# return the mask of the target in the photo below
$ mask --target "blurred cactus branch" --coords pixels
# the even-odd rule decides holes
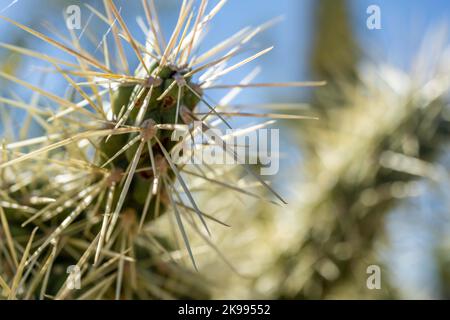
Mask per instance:
[[[426,67],[417,74],[425,74],[429,70],[441,70],[424,81],[385,66],[363,69],[357,65],[360,54],[351,32],[346,1],[317,1],[318,14],[316,39],[312,60],[313,72],[328,81],[328,86],[317,91],[312,101],[322,121],[307,124],[300,129],[299,136],[307,152],[304,170],[307,182],[299,187],[299,195],[302,199],[297,209],[304,232],[295,246],[281,257],[279,262],[286,276],[280,285],[279,296],[283,298],[321,298],[344,297],[361,298],[373,296],[386,298],[396,296],[387,282],[383,282],[383,291],[369,291],[366,286],[366,267],[372,264],[381,264],[375,245],[384,237],[385,217],[399,201],[417,195],[417,180],[424,178],[437,181],[439,177],[439,166],[435,164],[449,136],[448,122],[445,118],[449,80],[448,70],[439,68],[444,61],[425,55],[418,58],[420,63]]]

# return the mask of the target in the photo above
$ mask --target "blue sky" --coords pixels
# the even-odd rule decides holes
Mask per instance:
[[[365,48],[374,53],[375,57],[384,61],[406,68],[409,61],[417,50],[421,40],[429,29],[435,25],[448,22],[450,17],[450,1],[444,0],[381,0],[377,1],[365,0],[352,0],[352,4],[354,16],[355,29],[358,33],[360,41],[365,44]],[[367,16],[364,10],[371,4],[375,4],[379,6],[381,10],[382,24],[382,30],[370,31],[365,27],[365,20]]]

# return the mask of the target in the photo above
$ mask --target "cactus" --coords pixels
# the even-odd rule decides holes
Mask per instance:
[[[105,14],[87,5],[98,18],[108,24],[116,45],[117,60],[112,56],[105,35],[99,46],[103,51],[104,59],[98,59],[84,49],[75,35],[71,47],[6,17],[1,18],[77,59],[76,64],[17,46],[2,44],[4,48],[46,61],[70,84],[75,98],[62,98],[7,73],[0,71],[0,76],[9,81],[24,86],[57,105],[59,109],[53,112],[3,97],[0,101],[12,107],[25,108],[42,123],[46,133],[41,137],[5,144],[1,150],[2,160],[0,167],[5,176],[2,182],[1,204],[2,230],[0,237],[9,245],[3,246],[0,263],[0,285],[6,298],[38,298],[111,298],[122,299],[143,298],[206,297],[208,292],[198,273],[176,261],[177,241],[172,241],[156,227],[160,221],[159,217],[170,215],[178,230],[189,258],[196,270],[195,250],[190,245],[187,227],[196,232],[211,246],[208,223],[226,224],[215,217],[200,210],[189,186],[185,165],[173,162],[171,154],[179,143],[171,138],[180,125],[188,126],[190,136],[197,134],[191,124],[195,121],[201,122],[201,132],[214,126],[211,119],[220,121],[222,125],[230,126],[224,118],[241,114],[209,102],[202,91],[214,88],[275,87],[282,86],[297,87],[323,85],[323,82],[258,84],[214,85],[220,77],[269,52],[273,48],[267,48],[231,66],[226,65],[240,53],[244,45],[268,25],[246,29],[199,56],[193,55],[207,26],[226,1],[219,1],[207,14],[207,1],[201,0],[197,13],[193,9],[194,1],[182,1],[177,25],[167,43],[161,35],[158,16],[153,0],[142,0],[148,28],[146,46],[132,36],[114,1],[105,1]],[[208,167],[214,178],[207,177],[199,166],[195,177],[204,184],[217,183],[227,189],[254,196],[250,191],[221,182],[214,168]],[[130,63],[124,53],[121,37],[129,44],[140,63],[133,75],[127,70]],[[242,165],[245,172],[282,201],[281,197],[247,165]],[[68,267],[77,271],[82,290],[73,290],[73,277],[65,272]],[[199,113],[200,104],[209,108],[207,113]],[[226,50],[230,50],[219,58],[214,58]],[[287,115],[270,115],[286,119]],[[293,115],[292,119],[305,119]]]

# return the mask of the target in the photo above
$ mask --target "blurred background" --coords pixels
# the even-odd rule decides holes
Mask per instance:
[[[251,50],[274,45],[276,49],[256,62],[262,69],[255,82],[327,80],[327,87],[309,89],[244,90],[232,103],[253,105],[270,104],[275,111],[319,116],[319,121],[280,121],[274,126],[281,130],[280,173],[272,178],[274,186],[290,203],[284,208],[245,198],[237,202],[235,194],[224,194],[220,206],[203,196],[202,207],[219,212],[233,228],[214,233],[214,241],[237,270],[232,269],[211,251],[200,254],[201,272],[210,280],[212,298],[280,298],[295,299],[338,298],[439,299],[450,298],[450,216],[449,159],[450,110],[448,105],[450,76],[450,40],[447,30],[450,12],[450,3],[446,0],[281,0],[277,1],[231,0],[215,19],[201,49],[205,50],[248,25],[255,26],[281,16],[281,21],[258,37]],[[83,2],[101,9],[102,1],[0,0],[0,14],[47,34],[66,34],[63,12],[68,5],[77,4],[82,8],[82,25],[89,28],[77,31],[92,53],[96,50],[96,44],[86,40],[104,33],[109,28],[90,13]],[[39,72],[49,67],[44,62],[15,55],[0,47],[0,68],[61,95],[67,91],[67,85],[56,75]],[[23,46],[57,57],[67,56],[1,20],[0,42]],[[29,116],[0,104],[0,134],[13,141],[19,138],[24,121],[32,122]],[[180,1],[158,0],[157,4],[165,36],[169,37],[177,18]],[[140,0],[115,1],[137,39],[144,39],[135,18],[142,13]],[[0,80],[0,95],[9,97],[14,94],[27,101],[33,98],[30,92]],[[373,264],[381,269],[381,290],[367,288],[367,268]],[[367,8],[376,4],[380,9],[381,29],[369,30]],[[237,83],[256,66],[252,63],[226,77],[223,83]],[[217,101],[224,93],[219,91],[210,94]],[[130,65],[138,63],[129,49]],[[40,133],[37,125],[34,134]]]

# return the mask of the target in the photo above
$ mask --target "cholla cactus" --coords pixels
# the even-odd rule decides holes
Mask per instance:
[[[409,201],[424,192],[423,180],[427,179],[436,183],[437,188],[448,186],[448,170],[439,157],[447,153],[449,132],[448,104],[450,83],[450,51],[447,34],[441,29],[436,29],[426,38],[414,64],[415,69],[409,73],[387,64],[364,63],[358,71],[359,83],[340,81],[340,96],[329,95],[328,86],[316,92],[326,91],[321,96],[321,106],[327,105],[317,122],[309,122],[296,133],[305,148],[304,161],[298,165],[298,176],[289,187],[295,191],[295,198],[277,215],[255,203],[254,211],[260,214],[250,222],[241,223],[237,238],[222,232],[221,248],[229,253],[229,259],[239,268],[245,270],[248,277],[244,280],[230,273],[217,287],[214,298],[265,299],[373,299],[401,297],[390,282],[397,272],[386,259],[386,216],[402,201]],[[381,269],[381,290],[369,290],[367,268],[377,264]],[[209,269],[214,270],[211,279],[217,271],[226,272],[213,259]],[[445,267],[445,259],[440,251],[442,262]]]
[[[410,74],[387,64],[373,65],[367,63],[362,66],[359,72],[360,83],[355,85],[341,83],[342,93],[339,100],[333,95],[322,97],[324,102],[329,102],[330,108],[321,115],[322,123],[317,126],[307,126],[299,134],[306,139],[305,144],[311,152],[306,156],[305,173],[308,182],[298,190],[309,196],[299,200],[298,209],[303,225],[297,245],[287,256],[304,255],[308,263],[286,263],[286,276],[279,294],[283,297],[307,298],[365,297],[378,298],[395,297],[397,293],[389,285],[389,274],[384,272],[382,290],[368,290],[366,283],[368,266],[375,264],[382,266],[383,262],[377,249],[378,242],[384,234],[386,216],[399,202],[419,196],[421,192],[420,181],[426,179],[446,185],[445,170],[438,163],[447,145],[449,133],[448,118],[448,105],[450,82],[450,50],[446,27],[436,27],[424,39],[420,50],[414,58]],[[332,99],[347,102],[332,107]]]
[[[118,59],[114,59],[105,35],[97,48],[104,50],[102,60],[84,50],[73,32],[71,47],[8,18],[3,18],[23,30],[75,57],[76,63],[50,57],[39,52],[3,43],[4,48],[49,62],[68,82],[80,100],[62,98],[6,73],[0,73],[3,78],[23,86],[56,104],[56,113],[14,99],[0,98],[5,105],[26,109],[47,132],[44,136],[11,143],[4,143],[2,148],[0,209],[2,226],[0,237],[7,245],[1,247],[0,284],[3,288],[3,295],[10,298],[136,298],[205,297],[204,287],[190,271],[175,263],[174,247],[156,229],[157,217],[171,213],[193,265],[197,268],[186,227],[190,225],[210,246],[208,220],[226,225],[214,217],[201,211],[189,186],[188,175],[206,184],[213,183],[250,196],[258,195],[221,180],[221,173],[208,166],[208,176],[199,166],[195,166],[196,172],[188,171],[184,163],[173,162],[172,154],[181,145],[171,137],[182,125],[189,128],[183,139],[194,143],[196,135],[219,125],[230,126],[225,118],[232,116],[303,118],[298,116],[241,113],[209,101],[202,92],[212,88],[233,89],[230,96],[245,87],[265,87],[319,85],[324,83],[280,83],[250,84],[248,78],[238,85],[216,85],[219,78],[269,52],[273,48],[267,48],[232,65],[228,64],[252,38],[270,25],[265,24],[256,28],[246,28],[201,55],[194,55],[210,21],[227,1],[221,0],[208,12],[207,0],[200,1],[198,12],[193,10],[194,1],[183,1],[176,26],[169,40],[164,40],[153,0],[143,0],[142,4],[147,20],[143,25],[147,41],[143,44],[133,37],[114,2],[105,0],[105,13],[86,5],[98,18],[108,24],[114,39]],[[137,71],[130,73],[128,60],[124,53],[122,40],[130,45],[139,61]],[[281,197],[247,165],[242,165],[246,172],[283,202]],[[73,265],[82,290],[73,290],[72,275],[67,279],[66,268]],[[221,146],[227,152],[225,137],[218,137]],[[201,122],[200,131],[191,124],[195,121]],[[208,108],[207,112],[199,112],[201,103]]]

